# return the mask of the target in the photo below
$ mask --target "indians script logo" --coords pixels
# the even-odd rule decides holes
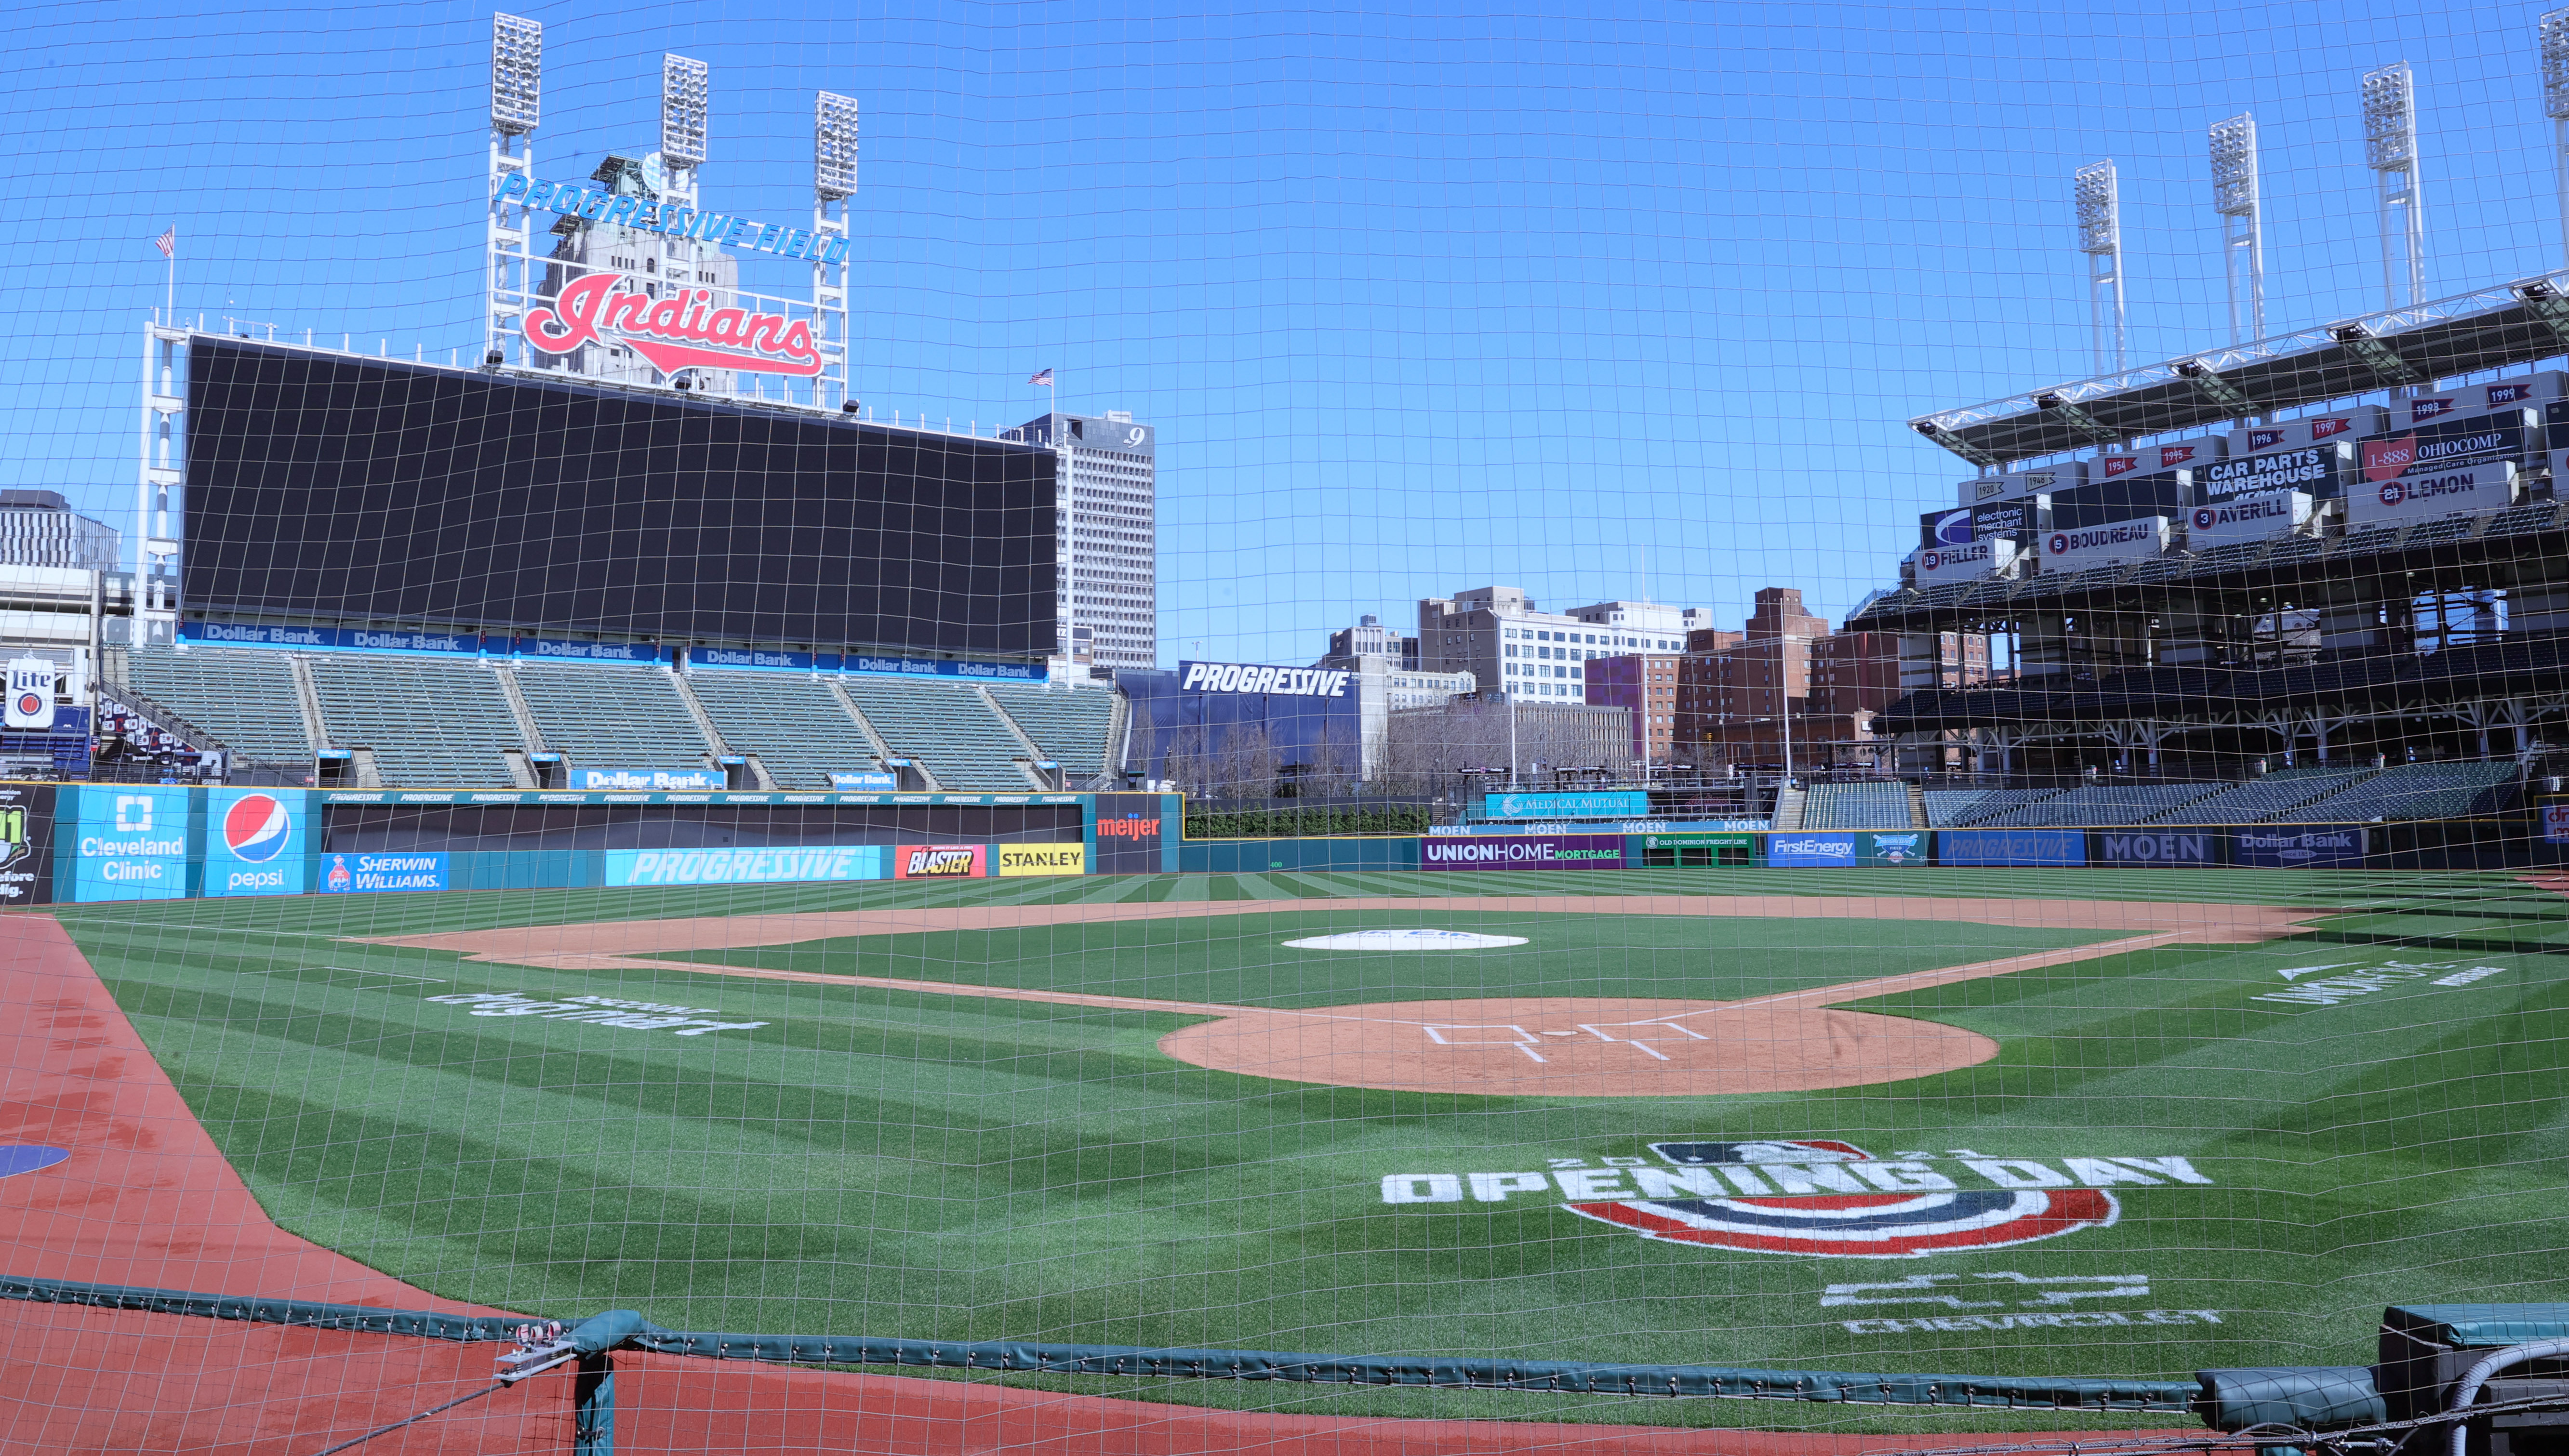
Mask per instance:
[[[252,793],[235,802],[224,816],[222,832],[225,845],[236,858],[248,863],[261,863],[274,859],[283,851],[291,836],[292,821],[283,804],[272,796]]]
[[[2368,442],[2364,447],[2364,469],[2368,480],[2377,483],[2397,477],[2417,461],[2416,440],[2414,434],[2391,441]]]
[[[663,373],[702,367],[806,377],[819,375],[823,366],[809,322],[735,307],[715,307],[713,290],[679,288],[659,297],[618,287],[630,281],[617,273],[590,273],[565,286],[550,305],[531,309],[524,323],[524,335],[535,348],[555,356],[607,338],[623,341]]]
[[[1881,1162],[1853,1144],[1829,1140],[1782,1140],[1757,1142],[1658,1143],[1651,1148],[1676,1170],[1632,1169],[1645,1197],[1567,1204],[1573,1214],[1635,1231],[1648,1240],[1756,1252],[1831,1258],[1911,1258],[2019,1245],[2114,1223],[2120,1210],[2114,1196],[2041,1163],[1959,1155],[1965,1168],[1998,1187],[1966,1188],[1917,1157]],[[2084,1182],[2160,1182],[2130,1169],[2129,1163],[2182,1164],[2183,1160],[2078,1159],[2103,1173]],[[2182,1181],[2206,1182],[2186,1164]]]

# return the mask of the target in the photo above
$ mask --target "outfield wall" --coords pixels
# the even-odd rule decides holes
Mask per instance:
[[[1548,825],[1540,833],[1189,841],[1166,832],[1184,824],[1179,796],[1154,794],[1041,795],[334,790],[82,785],[0,785],[0,906],[323,894],[835,883],[895,879],[1030,878],[1108,874],[1421,871],[1443,873],[1719,869],[1903,869],[1931,866],[2004,868],[2505,869],[2569,864],[2569,846],[2545,842],[2541,817],[2394,824],[1797,832],[1706,830],[1626,834],[1619,825]]]

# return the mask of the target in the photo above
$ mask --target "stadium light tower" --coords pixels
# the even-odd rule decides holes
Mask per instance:
[[[2569,257],[2569,8],[2546,12],[2538,22],[2545,113],[2554,123],[2555,179],[2561,212],[2564,257]]]
[[[2368,165],[2377,174],[2380,229],[2383,250],[2386,309],[2401,307],[2399,291],[2404,280],[2407,304],[2422,302],[2424,287],[2422,199],[2418,167],[2413,86],[2409,67],[2404,61],[2367,73],[2361,83]]]
[[[709,70],[706,63],[672,54],[664,54],[659,153],[666,178],[665,194],[692,209],[698,200],[697,171],[707,161],[707,130],[709,106]]]
[[[2231,343],[2235,344],[2265,336],[2265,317],[2259,166],[2254,116],[2246,113],[2213,125],[2208,134],[2215,211],[2222,217],[2226,285],[2228,293]]]
[[[850,238],[849,199],[857,188],[859,104],[854,98],[823,92],[817,94],[815,118],[814,234],[820,242],[811,249],[814,305],[819,323],[817,343],[824,361],[823,373],[816,381],[816,404],[830,405],[826,393],[834,383],[840,403],[851,398],[851,342],[848,301],[849,251],[832,247]],[[835,264],[822,260],[835,249],[841,255]]]
[[[493,18],[489,163],[490,211],[486,276],[486,363],[493,354],[507,360],[520,337],[519,322],[532,304],[537,281],[531,269],[530,234],[535,223],[522,198],[503,202],[503,184],[514,176],[532,179],[532,134],[540,123],[543,26],[539,22],[497,12]]]
[[[2115,165],[2109,159],[2079,169],[2074,175],[2074,190],[2080,250],[2088,256],[2091,333],[2099,375],[2121,371],[2125,353],[2125,307],[2120,252],[2118,194]]]

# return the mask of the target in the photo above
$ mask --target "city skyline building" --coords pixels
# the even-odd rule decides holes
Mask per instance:
[[[737,304],[739,261],[719,246],[564,213],[550,225],[555,238],[540,286],[541,297],[553,298],[571,282],[591,271],[610,270],[638,276],[643,293],[654,298],[689,288],[710,289],[714,295],[707,307],[719,309]],[[663,375],[628,344],[598,340],[559,356],[537,356],[537,365],[613,383],[650,384],[661,382]],[[672,183],[656,153],[639,158],[610,152],[590,176],[609,194],[659,201]],[[686,372],[694,388],[717,394],[736,393],[738,381],[731,370],[691,369]]]
[[[1091,416],[1054,412],[1037,417],[1001,436],[1053,447],[1062,464],[1057,472],[1056,516],[1058,652],[1074,661],[1112,669],[1148,669],[1157,667],[1156,430],[1122,410]]]
[[[115,571],[121,564],[122,540],[119,531],[72,509],[65,495],[51,490],[0,489],[0,565]]]
[[[1483,696],[1587,704],[1587,667],[1597,659],[1641,652],[1677,652],[1683,648],[1687,633],[1709,625],[1708,611],[1635,600],[1609,600],[1563,612],[1543,612],[1521,587],[1490,585],[1418,601],[1418,668],[1431,672],[1472,672]]]

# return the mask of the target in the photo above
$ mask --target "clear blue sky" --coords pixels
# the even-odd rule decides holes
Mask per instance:
[[[548,27],[541,171],[567,174],[654,137],[659,53],[674,49],[713,67],[709,205],[787,219],[808,207],[810,93],[847,91],[864,104],[863,188],[855,203],[857,391],[875,411],[1014,423],[1043,408],[1027,374],[1057,367],[1066,409],[1126,409],[1161,428],[1162,656],[1305,661],[1359,611],[1407,621],[1415,597],[1503,581],[1554,607],[1641,592],[1737,619],[1758,585],[1796,585],[1833,617],[1878,585],[1967,469],[1907,432],[1908,417],[2089,374],[2082,268],[2070,231],[2069,173],[2106,156],[2121,170],[2136,360],[2223,341],[2222,287],[2203,148],[2208,123],[2252,109],[2264,134],[2272,332],[2377,308],[2380,264],[2354,89],[2361,71],[2404,58],[2418,70],[2432,294],[2559,266],[2560,232],[2532,33],[2540,5],[2099,3],[1966,7],[1703,3],[1580,6],[1191,9],[1106,3],[518,4]],[[163,292],[157,233],[180,227],[180,308],[445,353],[477,339],[489,8],[358,3],[221,10],[68,4],[18,10],[5,87],[19,223],[1,260],[0,483],[51,487],[130,527],[142,320]]]

